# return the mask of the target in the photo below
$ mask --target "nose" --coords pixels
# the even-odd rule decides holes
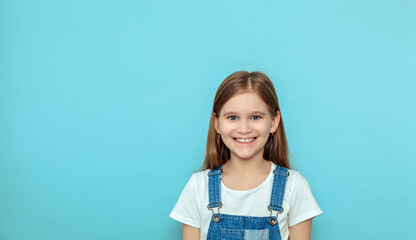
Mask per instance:
[[[250,125],[247,120],[243,119],[245,120],[240,121],[240,123],[237,130],[238,130],[238,132],[242,134],[251,133],[252,130],[251,129]]]

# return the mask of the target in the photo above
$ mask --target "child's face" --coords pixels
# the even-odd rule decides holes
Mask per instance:
[[[233,97],[224,104],[218,116],[215,117],[215,128],[217,133],[221,134],[221,137],[226,146],[230,149],[231,159],[248,160],[255,158],[258,159],[263,159],[264,147],[268,139],[271,132],[275,132],[278,126],[280,119],[280,114],[273,118],[269,112],[266,104],[256,93],[243,93]]]

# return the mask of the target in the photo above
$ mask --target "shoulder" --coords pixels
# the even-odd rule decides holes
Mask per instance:
[[[288,176],[286,184],[285,195],[285,200],[287,201],[291,201],[293,195],[303,191],[303,190],[307,189],[311,190],[308,183],[304,176],[298,171],[292,169],[288,169]],[[272,162],[271,161],[272,167],[273,169],[277,166]]]
[[[286,186],[287,190],[291,193],[298,192],[296,191],[301,191],[306,189],[310,189],[309,183],[308,182],[304,176],[299,172],[295,170],[289,170],[289,174]]]
[[[208,172],[211,170],[205,170],[203,171],[197,172],[191,175],[191,176],[187,184],[188,185],[192,186],[195,192],[196,191],[200,193],[204,192],[207,187],[208,181]]]
[[[190,181],[198,182],[202,182],[206,180],[208,177],[208,172],[211,170],[209,169],[203,171],[197,172],[193,174],[192,175],[190,179]]]
[[[288,170],[289,174],[288,181],[289,184],[297,185],[301,185],[308,184],[308,183],[305,177],[299,172],[295,170],[290,170],[292,169]]]
[[[309,188],[309,185],[307,181],[300,172],[297,171],[292,169],[288,169],[288,176],[286,184],[286,190],[285,196],[291,198],[289,197],[293,192],[293,190],[304,188],[304,186],[308,186]],[[276,164],[272,162],[271,162],[273,170],[275,167],[276,169]]]
[[[286,187],[287,193],[287,199],[292,208],[296,206],[296,205],[301,206],[304,208],[309,205],[314,208],[318,208],[315,200],[312,193],[309,183],[303,175],[297,171],[293,170],[289,170],[289,175]]]

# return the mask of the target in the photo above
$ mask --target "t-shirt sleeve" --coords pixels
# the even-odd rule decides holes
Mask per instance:
[[[182,223],[198,228],[200,228],[200,212],[198,204],[200,202],[197,196],[197,190],[195,184],[195,174],[193,174],[183,190],[178,200],[171,213],[170,212],[170,217]]]
[[[310,186],[305,178],[298,172],[293,172],[294,177],[291,194],[290,201],[289,223],[289,227],[290,227],[304,221],[317,216],[322,213],[322,212],[313,196],[311,191]]]

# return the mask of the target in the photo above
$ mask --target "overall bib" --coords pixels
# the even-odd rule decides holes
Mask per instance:
[[[270,203],[267,209],[271,212],[270,217],[257,217],[234,215],[223,214],[218,210],[222,207],[221,196],[221,184],[222,166],[211,170],[208,174],[209,178],[208,186],[209,192],[209,200],[208,209],[212,211],[213,215],[211,219],[209,229],[208,228],[207,240],[281,240],[281,237],[279,227],[277,220],[277,215],[283,211],[282,207],[286,184],[289,173],[287,168],[276,165],[274,172],[273,170],[274,176]]]

